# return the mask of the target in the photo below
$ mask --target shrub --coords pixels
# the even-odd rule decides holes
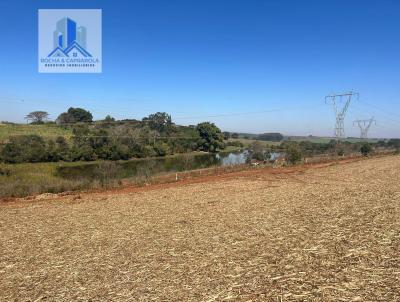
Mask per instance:
[[[153,175],[157,172],[156,163],[153,161],[145,161],[147,162],[142,162],[142,164],[138,165],[136,172],[136,180],[140,183],[149,183]]]
[[[226,141],[226,146],[230,146],[239,147],[243,148],[244,146],[244,144],[242,142],[238,141],[228,141],[227,143]]]
[[[337,151],[337,155],[340,156],[344,156],[345,152],[343,148],[341,148]]]
[[[302,151],[299,145],[295,144],[290,144],[286,151],[287,159],[288,162],[292,164],[295,164],[301,161],[303,156]]]
[[[111,185],[115,183],[120,178],[121,168],[117,163],[109,161],[105,161],[98,164],[99,165],[95,168],[94,173],[95,178],[99,180],[99,182],[102,187],[106,187]]]
[[[60,136],[56,138],[56,149],[61,160],[69,160],[70,156],[69,155],[69,146],[66,139],[64,137]]]
[[[91,146],[84,145],[80,147],[75,146],[73,147],[72,148],[70,153],[71,159],[71,160],[76,161],[82,160],[87,161],[91,161],[99,159]]]
[[[360,149],[361,153],[363,156],[367,156],[373,152],[373,150],[372,146],[368,143],[364,143],[361,147]]]
[[[262,143],[258,141],[254,141],[250,146],[251,152],[252,150],[251,158],[254,159],[261,161],[268,159],[269,159],[270,155],[265,149],[265,147]]]
[[[400,150],[400,139],[391,139],[387,142],[387,146],[388,146],[395,149],[396,150]]]
[[[168,144],[164,143],[156,143],[154,147],[154,149],[158,156],[163,156],[167,155],[167,154],[169,150]]]
[[[268,141],[274,141],[279,142],[277,141],[282,141],[284,137],[283,136],[281,133],[265,133],[258,135],[257,139],[259,140]]]
[[[262,161],[266,159],[265,154],[263,152],[257,151],[259,152],[253,152],[251,156],[251,158],[259,161]]]
[[[46,160],[46,144],[44,140],[40,136],[36,135],[22,135],[18,136],[13,136],[9,138],[9,142],[5,144],[1,152],[1,156],[4,161],[10,163],[35,162],[40,162]]]

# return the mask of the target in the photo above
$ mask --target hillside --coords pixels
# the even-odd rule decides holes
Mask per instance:
[[[1,251],[0,256],[0,300],[34,300],[65,301],[78,300],[143,301],[400,301],[400,270],[399,249],[400,243],[399,196],[400,156],[388,156],[343,164],[240,172],[226,177],[205,178],[196,182],[148,187],[132,190],[125,190],[57,197],[43,195],[34,200],[19,201],[0,204]]]

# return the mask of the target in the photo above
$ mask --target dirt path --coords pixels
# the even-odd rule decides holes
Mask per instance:
[[[400,301],[400,156],[387,156],[335,165],[331,163],[272,170],[260,169],[186,180],[177,183],[156,185],[143,188],[124,188],[114,191],[65,196],[56,201],[52,199],[4,203],[0,207],[0,301],[289,301]]]

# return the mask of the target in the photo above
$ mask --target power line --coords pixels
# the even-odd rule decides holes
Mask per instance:
[[[374,108],[381,111],[385,113],[393,116],[400,117],[400,115],[386,110],[379,107],[375,105],[370,104],[366,102],[360,102],[360,104],[366,105],[370,107]]]
[[[281,108],[266,110],[264,110],[245,112],[223,113],[219,114],[202,115],[196,116],[178,116],[173,118],[174,120],[197,119],[217,118],[220,117],[229,117],[238,116],[253,115],[269,113],[280,112],[300,111],[307,110],[311,110],[319,107],[323,105],[314,105],[309,107],[287,108]],[[116,124],[133,123],[148,122],[150,121],[136,120],[128,121],[130,120],[107,121],[103,121],[99,121],[87,122],[79,122],[79,124]],[[78,123],[64,123],[61,125],[75,125]]]
[[[399,124],[400,124],[400,120],[396,120],[391,118],[387,118],[386,116],[385,121],[394,123]],[[356,107],[358,107],[359,104],[365,105],[365,103],[363,104],[362,102],[358,102],[360,103],[357,103]],[[374,112],[368,111],[369,114],[373,115],[377,112]],[[384,112],[385,114],[385,111],[381,111]],[[387,114],[389,113],[387,112],[386,112]]]
[[[308,107],[290,108],[284,108],[267,110],[263,110],[247,112],[226,113],[210,115],[197,116],[179,117],[174,117],[174,119],[195,119],[204,118],[225,117],[235,116],[248,115],[252,115],[269,113],[291,111],[300,111],[314,109],[319,107],[322,105],[315,105],[313,106]]]

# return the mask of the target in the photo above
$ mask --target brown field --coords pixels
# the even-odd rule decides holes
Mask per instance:
[[[338,164],[329,164],[283,169],[255,170],[176,183],[131,190],[127,188],[115,191],[57,197],[39,197],[33,200],[21,200],[0,203],[0,301],[279,301],[400,301],[400,156],[387,156]]]

